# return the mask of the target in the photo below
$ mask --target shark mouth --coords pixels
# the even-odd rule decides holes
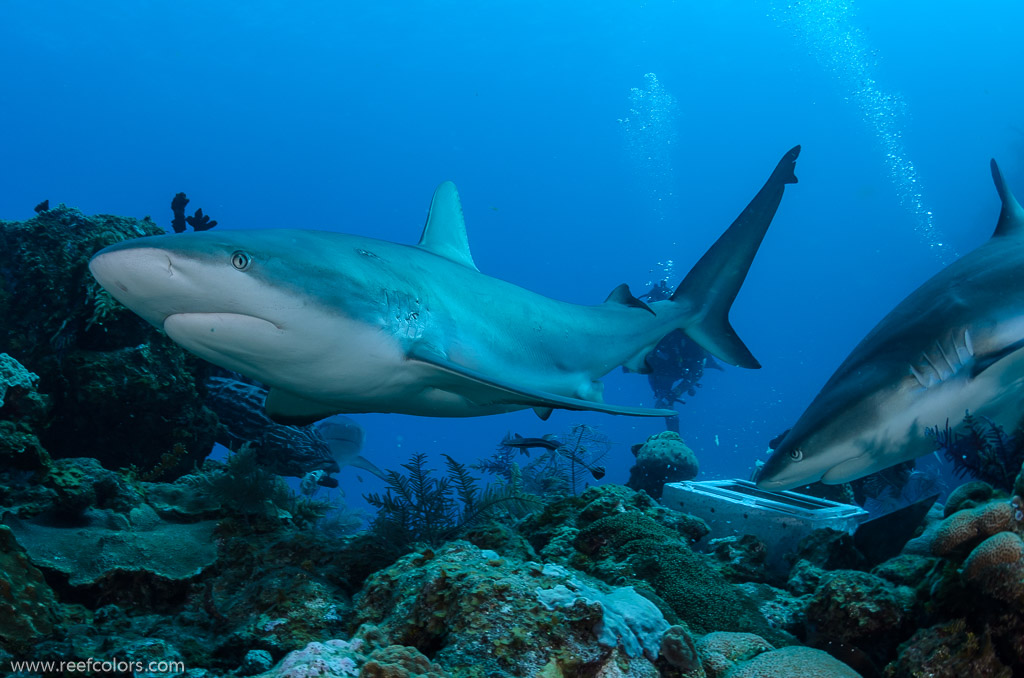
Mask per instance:
[[[233,365],[232,369],[246,373],[247,367],[261,363],[269,356],[280,355],[286,333],[273,322],[253,316],[231,313],[177,313],[167,317],[162,328],[170,338],[192,352],[211,362],[226,361]]]

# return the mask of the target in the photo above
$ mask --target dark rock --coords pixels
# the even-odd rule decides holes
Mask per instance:
[[[768,552],[766,544],[754,535],[744,535],[740,536],[730,536],[711,540],[708,545],[709,552],[720,562],[720,570],[725,577],[733,582],[765,582],[768,578],[768,572],[765,566]]]
[[[867,566],[867,562],[864,556],[856,549],[854,536],[846,532],[829,528],[824,528],[812,532],[801,540],[793,557],[794,561],[805,560],[825,570],[851,569],[860,569]]]
[[[922,584],[928,575],[935,567],[939,559],[920,555],[904,554],[887,561],[877,566],[871,570],[872,574],[879,576],[894,584],[903,586],[916,587]]]
[[[886,678],[917,678],[921,676],[932,678],[962,678],[966,676],[981,678],[1011,678],[1017,674],[999,658],[987,628],[979,633],[969,628],[965,620],[958,619],[951,622],[916,631],[912,637],[900,647],[898,658],[886,666]]]
[[[839,570],[824,574],[818,587],[814,593],[806,612],[811,644],[822,645],[829,641],[838,641],[852,645],[865,653],[878,663],[883,663],[896,647],[910,632],[915,599],[914,592],[906,587],[898,587],[879,577],[868,573],[850,570]]]

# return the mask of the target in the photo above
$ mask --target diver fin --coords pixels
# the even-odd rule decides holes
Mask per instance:
[[[447,181],[439,185],[434,193],[429,210],[427,220],[421,235],[418,246],[428,251],[474,270],[478,270],[471,255],[460,199],[454,183]]]
[[[410,352],[410,359],[425,363],[462,380],[466,380],[485,387],[489,391],[500,392],[503,397],[496,401],[511,404],[520,404],[526,407],[535,408],[565,409],[579,411],[594,411],[617,415],[653,417],[663,417],[675,414],[673,410],[652,409],[611,405],[563,396],[516,385],[499,378],[484,375],[474,370],[457,365],[436,353],[426,350],[418,350],[414,347]]]
[[[362,456],[358,455],[352,459],[348,465],[351,466],[362,469],[370,473],[383,480],[387,479],[386,474],[374,464]]]
[[[608,296],[604,302],[605,304],[612,303],[620,304],[629,307],[643,309],[655,316],[657,314],[647,304],[633,295],[630,290],[627,284],[623,283],[616,287]]]
[[[328,405],[301,397],[277,388],[270,388],[265,401],[265,410],[268,417],[276,423],[280,424],[301,426],[313,423],[338,413],[336,408]]]
[[[549,407],[534,407],[533,409],[537,416],[543,421],[547,421],[551,415],[553,411],[553,409]]]
[[[991,168],[993,179],[1002,204],[1000,215],[993,237],[1004,236],[1014,236],[1024,233],[1024,211],[1006,184],[996,161],[991,159]]]
[[[797,145],[783,157],[765,184],[734,222],[710,248],[687,275],[671,297],[672,301],[685,303],[692,309],[689,314],[697,319],[693,324],[684,328],[687,334],[708,351],[728,364],[757,369],[760,365],[732,328],[728,320],[729,311],[781,201],[786,184],[798,183],[793,169],[801,148]]]
[[[1024,347],[1024,338],[1006,346],[995,353],[983,356],[979,356],[973,367],[971,374],[971,379],[977,376],[1004,358],[1014,353]]]

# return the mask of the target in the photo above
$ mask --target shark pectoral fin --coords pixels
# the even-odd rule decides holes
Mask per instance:
[[[270,388],[265,403],[265,410],[268,417],[277,423],[287,425],[307,425],[326,418],[338,413],[337,409],[323,403],[307,399],[277,388]]]
[[[386,480],[386,474],[374,464],[362,456],[358,455],[352,459],[348,465],[365,470],[370,473],[383,480]]]
[[[439,185],[433,195],[426,222],[418,246],[428,251],[474,270],[478,270],[472,258],[460,199],[454,183],[447,181]]]
[[[971,378],[975,378],[983,372],[994,365],[1001,360],[1016,352],[1024,347],[1024,339],[1021,339],[992,354],[978,356],[971,372]]]
[[[595,411],[617,415],[655,417],[675,416],[674,410],[627,407],[611,405],[563,396],[516,385],[499,378],[484,375],[474,370],[458,365],[427,349],[414,349],[409,352],[410,359],[428,364],[442,371],[461,379],[473,382],[501,395],[502,401],[536,409],[563,409],[579,411]]]
[[[549,407],[534,407],[533,409],[537,416],[543,421],[547,421],[551,415],[553,411],[553,409]]]

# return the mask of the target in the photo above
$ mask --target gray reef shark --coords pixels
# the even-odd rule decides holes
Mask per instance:
[[[729,324],[728,312],[789,183],[794,183],[798,146],[785,155],[758,194],[687,275],[670,299],[646,305],[620,284],[600,306],[583,306],[556,301],[478,272],[471,255],[456,186],[447,181],[436,189],[419,243],[413,246],[326,231],[288,230],[211,231],[148,237],[117,243],[98,252],[89,264],[93,276],[111,295],[188,350],[209,361],[269,385],[265,406],[268,416],[281,423],[309,423],[337,413],[391,412],[440,417],[478,416],[532,408],[544,419],[555,408],[640,416],[669,416],[674,411],[603,404],[601,377],[619,365],[643,373],[645,357],[665,335],[677,327],[726,363],[751,368],[760,366]]]
[[[758,476],[758,487],[780,491],[820,480],[827,484],[841,484],[935,451],[935,441],[925,433],[927,427],[942,427],[949,421],[956,427],[968,411],[1012,430],[1024,413],[1024,240],[1024,212],[1006,185],[994,160],[991,170],[1003,207],[993,236],[985,243],[938,273],[907,297],[866,336],[840,366],[772,454]]]

